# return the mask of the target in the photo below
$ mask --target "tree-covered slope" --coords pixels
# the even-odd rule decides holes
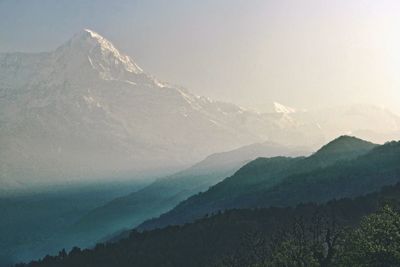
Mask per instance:
[[[212,187],[207,191],[191,197],[177,206],[172,210],[156,219],[150,220],[141,225],[138,229],[150,229],[173,224],[180,224],[192,221],[209,213],[230,208],[261,207],[267,207],[273,205],[279,205],[296,204],[303,201],[313,200],[308,198],[307,192],[298,194],[297,190],[304,188],[312,191],[314,185],[307,180],[313,179],[322,183],[333,182],[334,178],[325,176],[335,176],[340,173],[343,164],[349,167],[346,172],[357,175],[358,168],[353,170],[352,163],[346,164],[346,162],[358,161],[362,156],[367,154],[377,146],[373,144],[350,136],[341,136],[323,147],[311,156],[304,158],[261,158],[251,162],[244,166],[232,176]],[[338,192],[334,191],[326,195],[325,200],[339,196]],[[341,188],[342,182],[338,181],[337,186]],[[359,164],[368,164],[363,162],[371,159],[367,158]],[[363,192],[370,192],[366,188]],[[291,198],[297,198],[290,202]]]
[[[267,192],[263,192],[256,195],[249,203],[251,206],[258,202],[260,206],[271,205],[277,206],[294,205],[297,203],[306,201],[321,202],[336,198],[351,197],[379,190],[382,186],[394,184],[400,181],[400,142],[391,142],[375,148],[365,155],[353,160],[347,161],[341,161],[331,166],[308,173],[304,174],[293,175],[286,178],[284,182],[278,185]]]

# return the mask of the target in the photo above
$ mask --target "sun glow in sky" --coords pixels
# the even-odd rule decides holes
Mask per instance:
[[[119,48],[133,57],[144,70],[166,81],[185,86],[195,93],[266,111],[274,100],[298,108],[313,108],[330,105],[365,102],[388,107],[400,114],[400,1],[350,0],[325,1],[315,0],[268,1],[262,0],[243,1],[237,0],[173,1],[154,0],[142,1],[92,1],[62,0],[58,1],[42,0],[23,1],[19,0],[0,0],[0,52],[19,51],[44,51],[53,49],[83,28],[91,28],[108,38]]]

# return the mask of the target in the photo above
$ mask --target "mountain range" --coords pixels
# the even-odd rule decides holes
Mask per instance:
[[[7,266],[18,261],[24,261],[43,256],[47,253],[55,253],[64,248],[71,248],[72,246],[89,247],[102,240],[107,240],[111,237],[136,226],[145,220],[158,216],[176,206],[179,202],[196,193],[207,190],[211,186],[231,175],[238,169],[249,161],[261,156],[267,157],[281,155],[293,156],[310,154],[304,148],[288,147],[273,143],[267,142],[242,147],[234,150],[210,155],[200,162],[186,169],[175,174],[160,178],[153,182],[147,180],[137,181],[138,180],[120,182],[112,181],[82,184],[23,195],[0,197],[0,213],[7,215],[0,218],[0,267]]]
[[[380,141],[400,134],[400,118],[386,110],[374,107],[360,108],[341,108],[329,111],[329,116],[321,118],[318,112],[297,111],[280,104],[275,105],[279,112],[261,113],[248,110],[233,104],[214,101],[206,97],[197,96],[185,89],[161,82],[141,69],[131,57],[121,52],[108,40],[92,30],[84,29],[53,51],[33,54],[25,53],[0,53],[0,175],[1,193],[10,192],[54,184],[63,184],[98,179],[117,179],[164,175],[189,166],[214,153],[231,150],[245,145],[269,141],[291,146],[318,147],[333,135],[358,132]],[[374,131],[381,122],[388,126]],[[371,123],[364,118],[374,118]],[[335,124],[338,120],[344,123]],[[369,116],[373,112],[376,116]]]
[[[232,176],[215,185],[205,192],[193,196],[182,202],[173,209],[157,218],[145,222],[137,228],[144,230],[191,222],[204,216],[229,209],[242,208],[255,208],[277,206],[290,206],[305,202],[322,202],[334,199],[358,196],[378,190],[383,186],[395,184],[400,178],[400,142],[391,142],[379,146],[350,136],[343,136],[334,140],[320,149],[309,157],[289,158],[285,157],[265,158],[260,158],[245,165]]]
[[[36,235],[25,235],[31,239],[22,249],[18,243],[15,247],[5,244],[6,252],[11,250],[13,258],[7,258],[8,254],[2,256],[11,263],[19,259],[30,259],[42,256],[46,253],[54,254],[63,247],[68,250],[75,245],[86,247],[97,241],[105,242],[109,239],[109,244],[97,244],[94,249],[81,250],[84,255],[95,253],[95,261],[103,257],[98,255],[100,249],[102,255],[108,255],[110,263],[119,258],[125,262],[129,256],[125,253],[131,249],[130,242],[134,242],[136,256],[131,259],[137,266],[155,266],[156,262],[165,261],[165,257],[180,261],[172,266],[183,266],[182,260],[190,261],[186,256],[194,253],[199,266],[228,251],[221,249],[223,245],[234,240],[235,244],[240,241],[235,233],[236,226],[248,229],[245,225],[257,225],[267,222],[271,231],[286,221],[291,221],[291,206],[313,202],[297,209],[296,214],[309,216],[308,210],[314,210],[317,204],[345,197],[353,198],[372,192],[380,190],[383,186],[392,185],[400,181],[400,149],[399,142],[389,142],[381,146],[351,136],[342,136],[327,144],[311,155],[292,157],[304,153],[295,148],[289,148],[271,143],[258,144],[227,152],[213,155],[186,170],[159,180],[133,193],[120,197],[93,208],[85,214],[81,214],[85,208],[78,204],[81,215],[73,222],[70,215],[74,214],[74,210],[67,210],[68,214],[62,214],[54,209],[56,218],[51,218],[52,222],[65,217],[70,224],[41,238],[40,233],[29,224],[23,229]],[[345,219],[356,222],[361,216],[376,208],[376,204],[368,201],[369,196],[361,201],[350,202],[350,208],[356,207],[356,214],[343,210],[341,204],[332,203]],[[183,240],[196,240],[201,243],[201,235],[214,236],[218,253],[213,256],[201,254]],[[91,266],[78,248],[72,248],[71,255],[82,255],[74,260],[76,266]],[[152,216],[157,216],[165,210],[170,210],[158,218],[147,220],[135,229],[143,233],[127,231],[117,233],[124,228],[129,228]],[[262,221],[252,221],[250,213],[255,209],[256,213],[265,208],[269,208]],[[182,255],[181,245],[188,246],[184,250],[189,254],[178,257],[176,249],[168,250],[163,244],[173,244],[174,248],[181,248],[178,254]],[[275,157],[251,159],[262,153],[266,156],[275,154],[288,155]],[[243,216],[239,225],[225,221],[237,222],[238,217],[231,217],[230,213]],[[214,232],[216,224],[222,223],[218,228],[220,233]],[[23,218],[21,213],[24,203],[17,212]],[[65,252],[60,252],[59,257],[65,257]],[[48,263],[51,257],[46,257],[44,262]],[[57,228],[49,222],[51,229]],[[33,197],[30,202],[37,202]],[[12,232],[5,235],[12,237]],[[25,246],[32,246],[28,251]],[[117,246],[117,251],[111,248]],[[152,260],[146,259],[152,255]],[[178,239],[171,239],[175,235]],[[59,204],[55,203],[53,209]],[[343,202],[346,206],[348,201]]]
[[[205,191],[212,186],[232,175],[240,168],[247,163],[259,157],[288,156],[298,156],[306,155],[310,153],[302,148],[284,146],[273,143],[266,142],[247,146],[231,151],[213,154],[191,167],[172,175],[161,178],[140,190],[119,198],[117,198],[93,210],[89,213],[81,218],[68,232],[68,236],[73,240],[72,244],[78,244],[91,245],[110,234],[126,229],[132,229],[144,221],[158,216],[168,211],[187,198],[197,193]]]

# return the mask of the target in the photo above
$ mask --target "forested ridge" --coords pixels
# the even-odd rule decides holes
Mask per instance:
[[[206,214],[226,209],[263,207],[278,206],[282,207],[295,205],[302,202],[311,202],[322,203],[329,200],[347,197],[354,197],[378,190],[383,186],[394,184],[400,180],[400,142],[390,142],[379,146],[375,146],[367,142],[351,137],[343,136],[331,142],[311,156],[306,158],[260,158],[243,167],[231,177],[212,187],[207,191],[188,198],[173,209],[157,218],[144,222],[138,229],[151,229],[190,222],[202,217]]]

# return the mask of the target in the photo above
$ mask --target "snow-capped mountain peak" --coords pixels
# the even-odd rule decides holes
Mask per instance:
[[[105,80],[114,80],[123,79],[124,76],[132,74],[140,74],[144,71],[135,63],[131,57],[121,52],[108,40],[99,34],[89,29],[85,29],[76,34],[68,41],[56,49],[53,58],[58,62],[66,63],[62,65],[72,65],[71,70],[85,66],[89,67],[94,70]]]
[[[99,34],[89,29],[84,29],[83,32],[85,32],[89,35],[91,39],[96,41],[100,46],[101,51],[105,54],[105,53],[109,53],[122,63],[126,68],[127,71],[135,73],[140,73],[144,71],[135,63],[133,61],[130,57],[124,54],[120,53],[121,52],[117,49],[115,47],[112,43]]]

